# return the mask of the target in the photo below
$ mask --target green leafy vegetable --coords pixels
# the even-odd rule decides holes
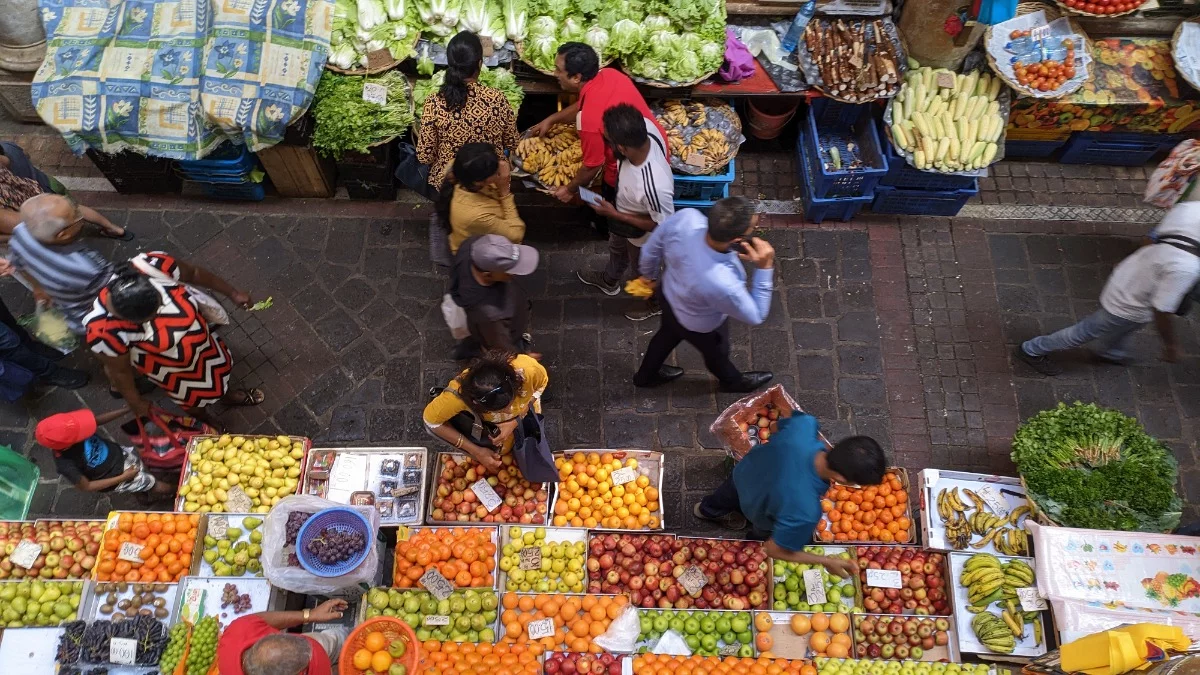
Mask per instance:
[[[1117,411],[1077,402],[1072,407],[1061,403],[1055,408],[1041,412],[1023,424],[1014,435],[1012,458],[1029,489],[1030,498],[1053,520],[1063,526],[1096,529],[1165,532],[1178,525],[1182,503],[1175,490],[1178,473],[1176,460],[1168,449],[1147,434],[1137,421]]]
[[[486,66],[481,69],[479,80],[480,84],[498,90],[503,93],[514,111],[518,111],[524,98],[524,91],[519,85],[511,72],[501,68],[487,68]],[[445,71],[438,71],[432,78],[416,80],[413,89],[413,97],[418,119],[423,116],[423,110],[427,98],[439,89],[445,80]]]
[[[401,74],[393,70],[377,77],[345,76],[326,71],[318,84],[312,107],[315,124],[312,144],[324,154],[340,158],[345,151],[368,152],[371,145],[388,140],[404,133],[413,122],[407,79]],[[363,100],[363,90],[366,81],[382,85],[387,88],[387,103],[382,105]]]

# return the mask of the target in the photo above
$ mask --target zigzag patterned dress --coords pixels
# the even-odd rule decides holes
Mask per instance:
[[[92,309],[84,319],[87,343],[93,352],[111,357],[129,354],[133,367],[161,387],[180,405],[186,408],[199,408],[216,402],[226,393],[232,365],[231,354],[221,338],[211,331],[206,320],[185,286],[150,277],[150,281],[158,289],[162,299],[162,305],[156,317],[141,325],[113,317],[105,306],[109,292],[107,288],[102,289]],[[163,252],[140,253],[134,260],[151,265],[178,281],[180,274],[175,258]]]

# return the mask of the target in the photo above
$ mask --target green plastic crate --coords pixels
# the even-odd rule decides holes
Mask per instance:
[[[40,477],[40,469],[32,462],[6,446],[0,446],[0,520],[22,520],[26,518],[36,488]]]

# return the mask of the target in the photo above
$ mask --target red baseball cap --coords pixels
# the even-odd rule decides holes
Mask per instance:
[[[91,410],[84,409],[66,413],[55,414],[40,421],[36,426],[35,435],[37,442],[55,451],[62,451],[94,435],[97,429],[96,418]]]

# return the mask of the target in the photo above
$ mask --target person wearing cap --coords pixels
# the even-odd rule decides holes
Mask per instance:
[[[464,241],[453,261],[449,292],[454,302],[465,311],[470,335],[457,346],[454,356],[459,360],[473,358],[484,350],[497,350],[514,353],[528,352],[527,333],[529,329],[531,304],[520,284],[511,281],[513,276],[527,276],[536,270],[540,258],[537,250],[529,246],[513,244],[503,236],[490,234],[470,238]]]
[[[132,447],[123,448],[97,434],[98,426],[115,420],[129,413],[127,406],[97,416],[87,409],[53,415],[42,420],[36,425],[35,434],[37,442],[53,451],[57,473],[85,492],[153,492],[164,494],[175,491],[171,485],[157,482],[154,476],[145,471],[141,459]]]

